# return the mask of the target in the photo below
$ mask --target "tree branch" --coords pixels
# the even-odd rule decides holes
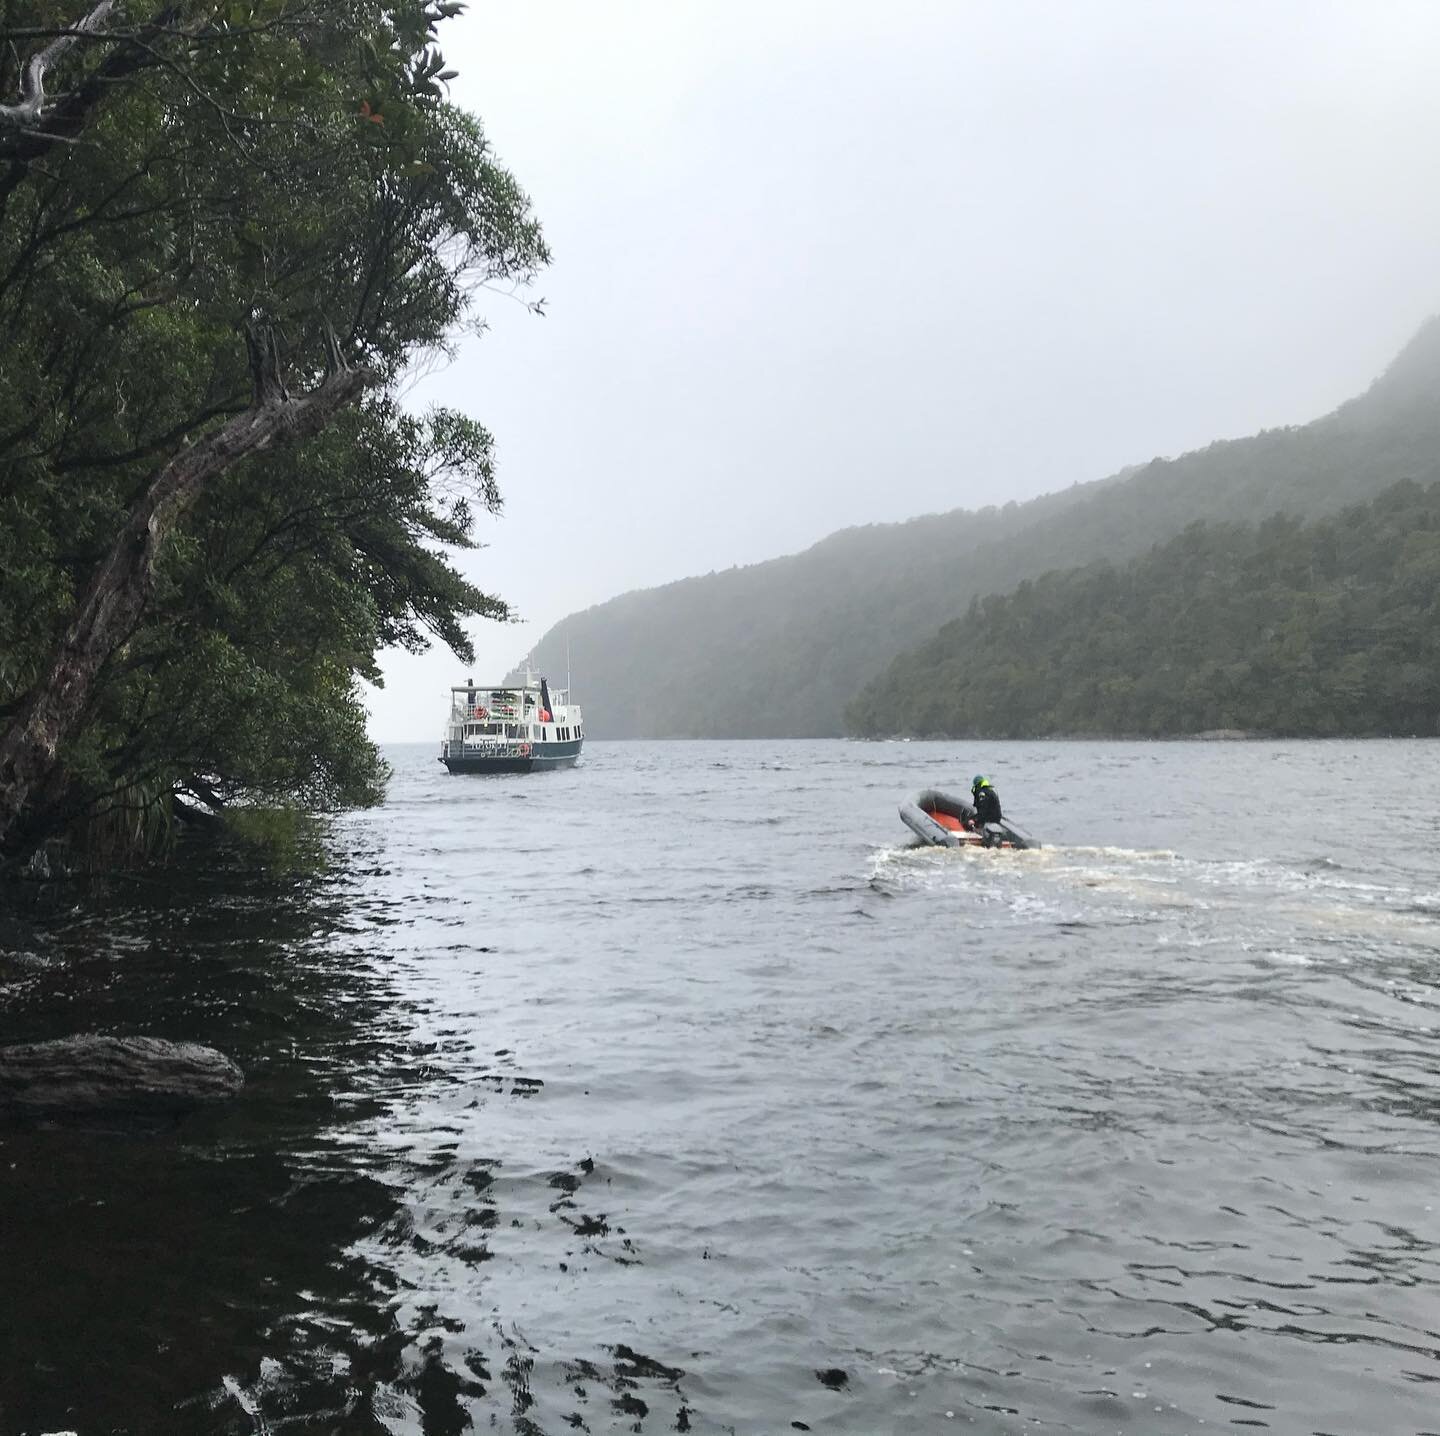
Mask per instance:
[[[321,431],[339,409],[354,401],[377,377],[372,370],[333,364],[320,384],[308,394],[291,399],[278,373],[277,351],[272,331],[252,326],[247,335],[255,387],[253,406],[173,457],[158,471],[92,577],[69,628],[57,646],[44,676],[0,735],[0,844],[4,843],[23,812],[30,794],[55,770],[59,745],[80,721],[102,666],[129,639],[150,601],[158,550],[179,516],[209,482],[249,456],[277,442],[297,441]]]
[[[33,56],[25,68],[22,79],[20,101],[13,105],[0,105],[0,122],[20,127],[37,127],[44,118],[45,100],[44,81],[46,73],[78,39],[98,30],[116,4],[116,0],[100,0],[99,4],[71,30],[60,35]]]

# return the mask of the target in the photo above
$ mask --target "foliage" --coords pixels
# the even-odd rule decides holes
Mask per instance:
[[[385,771],[365,735],[357,679],[375,679],[377,647],[442,642],[468,658],[467,618],[506,618],[506,605],[462,579],[444,549],[470,546],[476,517],[499,510],[489,435],[470,418],[445,410],[418,419],[401,409],[394,390],[410,364],[448,344],[479,285],[523,285],[548,255],[524,193],[494,158],[476,120],[447,104],[436,27],[462,7],[449,0],[235,0],[126,3],[79,37],[80,11],[45,0],[0,0],[0,95],[25,95],[24,60],[65,38],[45,85],[47,111],[32,125],[18,106],[0,122],[0,720],[14,712],[45,666],[87,580],[160,464],[251,402],[253,378],[243,335],[263,321],[282,381],[299,392],[342,353],[379,375],[380,388],[303,447],[275,449],[237,465],[206,491],[162,546],[154,597],[143,623],[111,660],[30,826],[41,830],[150,795],[287,799],[330,805],[374,799]]]
[[[839,735],[849,701],[898,654],[921,643],[980,595],[1011,590],[1021,579],[1101,559],[1121,562],[1171,537],[1196,520],[1254,523],[1279,510],[1311,517],[1371,497],[1399,479],[1440,479],[1440,323],[1431,321],[1369,392],[1315,423],[1222,443],[1021,504],[977,512],[961,511],[835,533],[805,553],[629,594],[565,619],[540,641],[535,656],[541,668],[562,669],[568,639],[591,730],[599,736],[794,737]]]
[[[1104,562],[1023,582],[1013,593],[973,601],[966,615],[896,662],[852,704],[850,719],[860,733],[1009,737],[1118,734],[1156,737],[1230,728],[1284,735],[1440,735],[1440,483],[1423,487],[1406,480],[1371,502],[1310,524],[1278,515],[1256,526],[1194,523],[1171,541],[1120,567]]]

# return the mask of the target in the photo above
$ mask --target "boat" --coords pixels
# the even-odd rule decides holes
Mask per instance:
[[[908,827],[927,843],[951,847],[969,846],[991,848],[1038,849],[1041,845],[1023,829],[1008,819],[975,827],[976,809],[967,797],[959,797],[934,788],[921,790],[900,804],[899,816]]]
[[[580,758],[584,739],[583,718],[580,706],[571,702],[568,688],[551,690],[545,677],[536,678],[527,668],[525,679],[519,683],[477,684],[471,679],[450,689],[451,706],[439,759],[451,774],[507,774],[573,767]]]

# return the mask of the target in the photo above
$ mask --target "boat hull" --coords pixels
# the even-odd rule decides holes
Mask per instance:
[[[565,742],[527,744],[530,753],[507,752],[497,754],[444,750],[439,760],[452,775],[491,775],[527,773],[574,767],[581,754],[583,739]]]
[[[958,847],[966,846],[1021,849],[1038,849],[1041,845],[1019,826],[1007,820],[989,824],[979,831],[970,829],[977,811],[967,799],[935,789],[925,789],[916,793],[900,805],[899,814],[902,821],[923,841],[939,846]]]

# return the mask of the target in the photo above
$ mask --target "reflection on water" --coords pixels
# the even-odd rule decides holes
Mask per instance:
[[[256,1404],[230,1373],[244,1372],[261,1387],[285,1388],[287,1411],[331,1418],[353,1405],[354,1368],[396,1342],[382,1282],[353,1244],[395,1217],[394,1191],[348,1151],[345,1126],[375,1110],[397,1051],[381,1037],[387,995],[374,975],[337,960],[327,936],[346,911],[347,884],[322,877],[285,884],[223,862],[159,880],[129,877],[71,910],[34,920],[26,943],[0,955],[5,1040],[39,1039],[73,1028],[199,1039],[224,1047],[248,1072],[245,1098],[223,1113],[196,1115],[168,1132],[0,1130],[0,1262],[7,1300],[0,1335],[0,1431],[250,1431]]]
[[[533,779],[450,780],[427,749],[399,750],[391,803],[333,825],[325,871],[279,879],[213,860],[0,926],[0,1038],[26,1041],[80,1028],[202,1039],[234,1055],[250,1080],[241,1100],[156,1133],[0,1130],[0,1433],[332,1433],[848,1431],[1426,1431],[1437,1427],[1440,959],[1440,788],[1434,744],[1367,745],[1367,790],[1389,810],[1387,850],[1350,850],[1317,820],[1354,756],[1341,745],[997,745],[966,756],[932,745],[592,744],[582,769]],[[1052,845],[1034,854],[908,848],[893,808],[908,790],[980,768],[1003,774],[1007,808]],[[1237,792],[1265,821],[1235,823]]]

